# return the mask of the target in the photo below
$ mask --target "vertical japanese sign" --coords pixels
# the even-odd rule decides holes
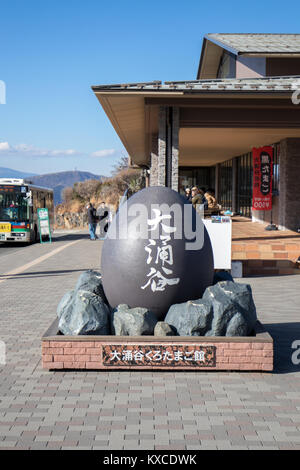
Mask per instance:
[[[252,210],[272,210],[272,183],[273,161],[273,148],[269,146],[259,148],[253,148],[252,152],[253,154],[253,197]]]
[[[47,208],[39,208],[38,210],[37,208],[38,217],[40,240],[41,244],[46,242],[42,240],[44,236],[48,237],[47,243],[48,242],[52,243],[51,242],[51,233],[49,216]]]
[[[159,209],[152,209],[155,214],[155,218],[147,220],[149,231],[157,230],[158,225],[160,225],[162,232],[157,242],[155,239],[149,239],[149,244],[146,245],[145,250],[148,254],[146,262],[150,269],[149,273],[147,275],[148,279],[145,284],[140,288],[143,290],[150,287],[153,292],[160,291],[164,291],[168,285],[175,285],[179,283],[180,278],[172,278],[173,272],[173,247],[169,243],[171,240],[171,235],[177,230],[175,226],[170,226],[161,222],[165,219],[171,219],[171,215],[163,215]]]

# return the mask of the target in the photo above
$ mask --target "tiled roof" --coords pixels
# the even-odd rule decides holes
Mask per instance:
[[[216,33],[213,33],[205,35],[206,39],[210,40],[224,48],[229,50],[235,54],[250,53],[300,53],[300,34],[238,34]]]
[[[159,81],[151,82],[93,86],[92,88],[94,92],[117,91],[151,91],[172,92],[177,91],[186,93],[209,92],[239,91],[252,92],[265,92],[269,91],[282,92],[289,92],[300,87],[300,76],[292,77],[279,77],[235,79],[217,79],[185,81],[175,81],[163,83]]]

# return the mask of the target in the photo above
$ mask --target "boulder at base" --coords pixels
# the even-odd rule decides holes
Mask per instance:
[[[253,331],[257,318],[255,305],[253,300],[251,287],[247,284],[236,283],[228,281],[223,281],[207,288],[203,296],[203,300],[207,302],[211,302],[213,309],[213,316],[211,328],[206,334],[206,336],[247,336]]]
[[[252,295],[251,287],[247,284],[236,283],[229,281],[222,281],[206,289],[202,299],[173,305],[171,306],[165,319],[165,322],[172,326],[180,336],[246,336],[251,334],[257,320],[256,310]]]
[[[162,337],[167,336],[174,336],[176,335],[176,331],[167,323],[166,322],[158,321],[154,329],[154,336],[158,336]]]
[[[109,308],[103,301],[100,296],[85,290],[77,290],[66,293],[60,302],[57,309],[57,313],[59,320],[59,330],[65,335],[107,335],[110,333],[109,324]]]
[[[184,303],[172,305],[169,310],[167,315],[164,321],[174,328],[178,335],[183,336],[204,336],[210,327],[213,315],[213,310],[211,302],[206,302],[201,299],[198,300],[190,301]]]
[[[106,297],[104,293],[102,282],[102,276],[100,272],[93,270],[87,270],[82,273],[78,279],[75,289],[75,291],[80,290],[84,290],[92,293],[98,295],[106,303],[108,303]]]
[[[157,322],[156,316],[150,311],[145,308],[139,307],[131,308],[125,304],[121,304],[115,309],[113,311],[111,315],[111,324],[112,334],[119,336],[128,336],[153,335],[155,326]]]

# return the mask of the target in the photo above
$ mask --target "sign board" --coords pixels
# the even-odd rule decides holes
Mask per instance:
[[[43,237],[48,237],[48,239],[46,242],[51,242],[51,233],[49,216],[47,208],[39,208],[38,210],[37,208],[38,217],[40,240],[41,243],[46,243],[43,241]]]
[[[252,209],[255,210],[264,210],[264,211],[272,209],[272,184],[273,162],[273,148],[269,146],[258,148],[253,148],[252,152],[253,154],[253,198]]]
[[[103,356],[102,358],[104,366],[126,366],[130,365],[139,366],[182,366],[215,367],[216,363],[216,347],[212,345],[192,345],[188,346],[174,345],[107,345],[103,346]]]
[[[231,270],[231,252],[232,230],[232,222],[230,217],[218,217],[214,219],[203,219],[203,222],[208,232],[212,246],[214,259],[214,269],[222,269]]]

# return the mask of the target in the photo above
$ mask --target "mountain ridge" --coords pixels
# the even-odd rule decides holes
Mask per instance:
[[[0,178],[28,178],[32,176],[36,176],[36,173],[23,172],[23,171],[16,170],[9,168],[4,167],[0,167]]]
[[[101,180],[106,177],[102,175],[98,175],[88,172],[75,170],[73,171],[66,171],[54,173],[50,173],[42,175],[38,175],[31,177],[27,178],[28,182],[30,180],[34,184],[44,186],[50,188],[54,190],[54,201],[55,205],[56,205],[62,202],[62,191],[67,187],[72,187],[74,183],[81,182],[91,179]]]
[[[38,185],[53,189],[54,193],[54,201],[55,205],[56,205],[62,202],[62,193],[63,189],[67,187],[71,187],[77,182],[82,182],[91,179],[102,180],[107,177],[103,175],[97,175],[90,172],[74,170],[58,172],[48,173],[40,175],[29,173],[24,172],[7,168],[0,167],[0,177],[15,178],[24,178],[28,182]]]

